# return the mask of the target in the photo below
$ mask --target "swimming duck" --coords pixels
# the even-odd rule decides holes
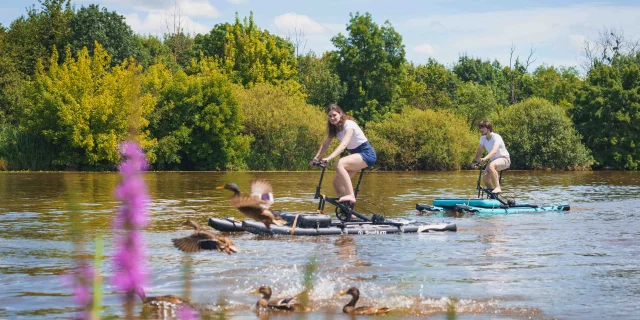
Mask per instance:
[[[270,224],[275,224],[279,226],[282,226],[287,222],[279,216],[275,215],[269,210],[271,205],[273,204],[273,196],[271,184],[267,180],[258,179],[251,181],[251,196],[242,196],[236,184],[234,183],[229,183],[216,188],[219,189],[227,189],[233,191],[234,195],[231,199],[231,204],[235,207],[247,217],[257,221],[263,222],[266,228],[270,230]]]
[[[255,305],[257,310],[265,309],[280,310],[297,311],[301,310],[301,306],[298,302],[296,296],[289,298],[279,300],[275,302],[268,302],[272,294],[271,288],[268,286],[262,286],[251,293],[261,294],[262,296]]]
[[[215,234],[205,230],[202,230],[198,224],[191,220],[187,220],[181,225],[186,226],[190,226],[194,229],[194,233],[186,237],[174,239],[172,241],[175,247],[184,252],[192,253],[204,250],[217,250],[229,254],[238,252],[237,248],[233,242],[222,234]]]
[[[360,295],[359,290],[355,287],[353,287],[345,291],[340,294],[341,296],[348,295],[352,295],[351,301],[343,307],[343,312],[348,314],[357,315],[374,315],[383,314],[392,310],[386,307],[381,308],[377,308],[368,306],[355,307],[356,303],[358,300]]]
[[[180,297],[173,295],[168,295],[152,297],[147,297],[143,289],[139,289],[141,290],[137,290],[137,294],[141,299],[144,307],[155,309],[176,309],[180,306],[185,305],[193,308],[189,301]]]

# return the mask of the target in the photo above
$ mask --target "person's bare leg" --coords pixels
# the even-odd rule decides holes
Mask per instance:
[[[491,182],[491,184],[496,187],[494,187],[492,192],[495,193],[500,193],[501,189],[499,183],[499,175],[496,166],[496,164],[492,162],[489,166],[489,174]]]
[[[341,197],[345,195],[347,186],[343,185],[343,179],[340,178],[339,175],[336,175],[333,180],[332,182],[335,190],[338,197]],[[351,171],[347,170],[348,173],[350,178],[353,178],[357,172],[358,171]]]
[[[347,202],[355,203],[356,201],[352,184],[351,179],[352,174],[362,169],[367,167],[366,163],[363,159],[361,155],[357,154],[353,154],[342,158],[335,163],[336,174],[336,178],[340,179],[340,183],[345,189],[345,194],[337,201],[342,202]]]
[[[343,178],[342,180],[339,176],[340,175],[336,175],[333,180],[332,182],[335,190],[338,197],[342,197],[345,193],[345,188],[342,183]]]
[[[493,184],[491,180],[491,176],[488,170],[484,172],[483,179],[485,186],[486,189],[493,189]]]

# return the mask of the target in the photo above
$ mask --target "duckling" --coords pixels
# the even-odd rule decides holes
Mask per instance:
[[[263,309],[282,310],[293,311],[297,311],[301,310],[301,305],[297,301],[297,296],[289,298],[279,300],[276,302],[268,302],[272,294],[271,288],[268,286],[262,286],[251,293],[261,294],[262,296],[255,305],[257,310]]]
[[[377,308],[368,306],[361,306],[356,308],[355,306],[360,294],[358,289],[356,287],[352,287],[346,291],[340,293],[341,296],[347,295],[347,294],[352,296],[351,301],[343,307],[343,312],[348,314],[357,315],[377,315],[386,313],[392,310],[386,307],[381,308]]]
[[[285,225],[286,221],[279,216],[274,214],[269,210],[271,205],[273,204],[273,196],[271,184],[265,180],[258,179],[251,182],[251,196],[242,196],[235,183],[229,183],[216,189],[227,189],[233,191],[234,195],[231,199],[231,204],[235,207],[247,217],[257,221],[263,222],[266,228],[270,230],[270,225],[275,224],[279,226]]]
[[[191,220],[188,220],[181,224],[184,226],[190,226],[194,229],[194,233],[186,237],[175,239],[171,239],[175,247],[184,252],[192,253],[204,250],[217,250],[229,254],[238,252],[238,249],[232,241],[226,237],[220,234],[215,234],[205,230],[201,230],[200,226],[195,222]]]

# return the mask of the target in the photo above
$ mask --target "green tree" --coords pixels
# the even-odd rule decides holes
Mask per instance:
[[[430,58],[425,65],[420,65],[416,66],[410,65],[407,70],[413,84],[416,89],[403,90],[403,92],[414,92],[415,96],[410,100],[409,105],[421,109],[449,109],[453,108],[454,100],[456,92],[459,82],[454,74],[436,61]]]
[[[42,9],[36,11],[35,7],[28,8],[26,17],[22,16],[11,23],[10,28],[6,35],[7,46],[12,58],[16,62],[16,66],[19,71],[29,75],[34,75],[36,64],[40,62],[46,63],[51,55],[53,46],[60,48],[64,47],[69,39],[70,31],[69,23],[74,14],[70,4],[70,0],[39,0]]]
[[[376,167],[386,170],[457,170],[471,162],[477,146],[477,138],[468,128],[464,119],[447,110],[421,110],[413,108],[407,108],[400,114],[393,114],[388,118],[380,122],[372,122],[367,127],[367,136],[376,150],[378,157]]]
[[[536,51],[532,48],[526,60],[521,61],[519,56],[515,56],[515,61],[512,65],[512,62],[514,57],[515,47],[513,44],[510,49],[510,53],[509,66],[505,66],[502,70],[502,73],[507,80],[508,84],[507,90],[509,97],[508,104],[514,104],[529,97],[532,91],[527,89],[523,80],[529,76],[528,71],[529,66],[537,59],[531,59]]]
[[[137,47],[139,48],[139,52],[137,53],[136,58],[138,61],[145,69],[152,65],[156,63],[168,63],[172,60],[170,58],[171,56],[168,47],[163,44],[162,40],[154,36],[149,35],[145,36],[134,34],[134,38],[137,43]]]
[[[346,88],[335,71],[327,54],[325,54],[321,57],[318,57],[312,52],[302,56],[298,60],[298,81],[303,87],[302,91],[307,95],[307,102],[314,105],[325,106],[332,103],[338,103],[346,93]]]
[[[416,67],[411,63],[406,63],[402,67],[398,80],[398,84],[397,97],[395,98],[391,107],[394,110],[402,110],[408,106],[411,106],[416,108],[423,109],[426,107],[426,102],[425,93],[427,90],[427,85],[424,83],[416,81]]]
[[[224,59],[224,69],[233,76],[235,82],[247,86],[251,84],[265,82],[277,83],[281,81],[294,80],[296,76],[296,59],[293,44],[260,28],[255,24],[252,12],[250,17],[241,22],[237,14],[234,24],[227,28],[225,36]]]
[[[336,49],[332,55],[336,70],[342,82],[346,85],[347,91],[340,104],[346,111],[351,110],[360,123],[365,123],[370,120],[380,119],[390,112],[392,104],[398,97],[399,86],[402,69],[400,68],[406,63],[404,46],[400,35],[387,20],[382,27],[375,23],[369,13],[362,14],[350,14],[350,21],[346,28],[348,35],[339,34],[331,39]]]
[[[286,88],[264,83],[257,84],[249,89],[238,88],[238,92],[244,116],[244,133],[253,137],[251,148],[247,161],[248,167],[253,170],[299,170],[308,168],[308,162],[314,155],[322,139],[326,137],[326,114],[318,108],[307,104],[302,94],[293,94]]]
[[[92,4],[87,7],[82,6],[75,14],[70,21],[71,34],[69,42],[73,53],[80,50],[84,47],[88,48],[90,54],[92,54],[94,49],[94,43],[99,43],[103,49],[107,51],[111,57],[111,62],[114,66],[119,64],[131,57],[138,57],[140,50],[139,44],[136,40],[134,34],[129,25],[126,24],[123,16],[114,11],[110,12],[103,7],[101,11],[97,4]]]
[[[494,130],[500,133],[503,138],[511,156],[511,167],[515,169],[551,169],[560,170],[589,168],[593,161],[589,151],[581,142],[581,137],[566,113],[566,109],[541,98],[534,97],[508,107],[494,122]]]
[[[196,34],[194,41],[194,51],[198,53],[202,52],[205,56],[212,57],[216,59],[224,59],[225,51],[225,41],[227,32],[232,26],[228,23],[221,23],[215,25],[208,34]]]
[[[530,95],[543,98],[553,103],[564,107],[568,109],[574,104],[578,93],[582,85],[582,81],[577,70],[572,67],[566,68],[564,67],[556,68],[552,66],[540,66],[535,70],[531,76],[527,77],[523,80],[531,91]]]
[[[190,34],[180,29],[180,32],[166,33],[164,35],[164,45],[168,48],[170,53],[173,58],[173,62],[180,66],[184,68],[188,67],[192,59],[195,55],[194,48],[194,38],[192,38]]]
[[[164,64],[152,65],[145,75],[146,91],[159,98],[154,111],[149,117],[151,136],[158,142],[153,152],[156,158],[155,168],[160,169],[208,170],[230,170],[246,168],[245,159],[248,153],[250,138],[242,134],[242,112],[237,98],[233,93],[233,85],[217,64],[210,58],[205,58],[197,62],[193,60],[186,72],[181,69],[170,70]]]
[[[509,83],[508,72],[504,72],[504,70],[510,70],[510,68],[503,69],[499,62],[495,60],[492,62],[488,61],[484,61],[478,58],[472,58],[466,55],[464,55],[459,58],[458,63],[454,66],[452,70],[459,80],[463,82],[467,82],[471,81],[483,85],[489,86],[493,91],[496,97],[497,102],[505,106],[510,104]]]
[[[94,44],[94,55],[90,56],[86,47],[77,53],[77,59],[73,58],[68,45],[66,49],[66,60],[59,66],[57,53],[55,46],[49,62],[50,68],[46,71],[39,63],[30,96],[30,104],[25,106],[25,111],[20,124],[27,132],[42,137],[57,148],[57,152],[54,164],[60,167],[68,166],[89,169],[113,169],[119,160],[118,144],[130,136],[146,147],[151,143],[147,138],[145,129],[148,123],[145,117],[151,112],[155,99],[149,95],[142,95],[140,77],[141,67],[130,59],[110,69],[110,55],[98,44]]]
[[[24,109],[20,106],[29,99],[28,94],[29,83],[21,72],[17,71],[16,62],[8,51],[6,39],[6,30],[0,25],[0,168],[15,170],[25,169],[44,170],[51,169],[52,156],[55,150],[40,137],[27,134],[19,130],[19,121],[22,117]]]
[[[466,120],[467,125],[472,129],[476,128],[478,121],[485,119],[489,119],[497,110],[498,104],[490,87],[472,82],[467,82],[458,86],[456,93],[455,107],[452,109]]]
[[[14,114],[15,112],[13,103],[11,102],[10,91],[11,89],[20,78],[15,66],[15,62],[11,57],[7,51],[6,40],[5,42],[6,31],[2,25],[0,25],[0,123],[11,122],[14,118]]]
[[[572,111],[573,119],[579,131],[584,137],[584,142],[593,152],[599,168],[638,170],[640,163],[640,112],[640,54],[632,55],[618,55],[613,58],[611,65],[596,62],[590,71]]]

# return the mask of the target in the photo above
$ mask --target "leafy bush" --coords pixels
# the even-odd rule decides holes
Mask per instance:
[[[598,167],[618,169],[636,170],[640,169],[640,107],[640,54],[633,56],[624,56],[618,55],[614,58],[611,66],[602,64],[594,66],[590,71],[587,79],[572,111],[573,119],[578,129],[584,136],[584,142],[593,151]]]
[[[146,90],[158,98],[158,102],[149,118],[151,134],[158,144],[151,150],[156,158],[155,167],[159,169],[214,170],[231,170],[244,169],[250,141],[250,137],[241,134],[242,126],[242,112],[237,98],[233,92],[234,85],[211,58],[205,58],[198,62],[193,61],[188,70],[188,74],[181,70],[171,71],[164,65],[160,64],[150,67],[145,78]]]
[[[56,148],[54,166],[65,167],[114,169],[119,159],[118,144],[129,136],[144,144],[148,144],[145,130],[147,123],[146,116],[153,109],[154,99],[151,95],[141,95],[140,75],[141,67],[129,60],[110,69],[110,56],[96,43],[93,56],[90,56],[86,47],[77,53],[77,59],[73,59],[68,45],[63,64],[57,64],[58,56],[55,47],[49,63],[51,67],[45,71],[42,64],[38,64],[32,87],[29,91],[28,103],[24,104],[24,115],[20,120],[20,128],[30,135],[41,137]]]
[[[407,108],[400,114],[394,114],[385,120],[376,123],[372,122],[368,124],[366,133],[378,156],[376,167],[386,170],[444,170],[459,169],[472,161],[477,145],[477,137],[468,128],[465,119],[455,115],[449,111],[420,110],[413,108]]]
[[[304,95],[294,92],[290,88],[262,83],[248,89],[238,88],[236,92],[240,98],[244,117],[244,133],[254,137],[247,161],[248,167],[253,170],[293,170],[308,169],[308,163],[314,156],[322,140],[326,135],[327,115],[316,107],[306,104]]]
[[[590,152],[582,143],[580,135],[567,115],[565,108],[554,104],[542,98],[530,98],[522,102],[512,105],[504,111],[494,123],[494,130],[501,135],[511,156],[511,168],[518,169],[584,169],[589,167],[593,162]]]
[[[0,170],[49,170],[53,169],[52,163],[55,153],[55,149],[51,144],[46,142],[41,136],[21,132],[15,127],[5,123],[0,123]]]

